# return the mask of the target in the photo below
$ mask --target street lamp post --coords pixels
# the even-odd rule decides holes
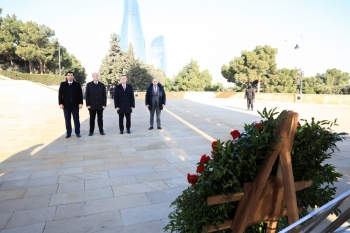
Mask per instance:
[[[302,94],[302,83],[303,73],[302,69],[303,61],[303,38],[301,34],[300,36],[302,40],[301,48],[298,44],[298,41],[294,49],[297,50],[301,49],[301,57],[300,72],[300,94]]]
[[[58,42],[58,48],[59,62],[59,75],[61,75],[61,65],[60,52],[60,45]]]

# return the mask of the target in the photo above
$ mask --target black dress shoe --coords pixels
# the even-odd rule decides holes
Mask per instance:
[[[132,132],[129,130],[127,130],[127,133],[130,134]]]
[[[123,134],[123,131],[120,131],[120,134]]]
[[[81,134],[76,134],[77,137],[81,137]]]
[[[105,135],[104,131],[101,131],[100,133],[101,135]]]
[[[154,127],[149,127],[148,130],[152,130],[153,128]]]
[[[157,127],[158,130],[162,130],[162,128],[161,127]]]
[[[90,132],[88,136],[92,136],[94,134]]]
[[[66,135],[65,139],[66,138],[70,138],[72,136],[70,135]]]

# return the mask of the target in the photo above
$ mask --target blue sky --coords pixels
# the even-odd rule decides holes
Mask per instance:
[[[147,52],[152,41],[157,35],[164,35],[168,64],[168,77],[176,75],[180,69],[192,59],[197,60],[201,69],[208,69],[212,75],[214,83],[221,82],[226,84],[225,80],[221,75],[221,65],[227,64],[244,50],[252,50],[258,45],[269,45],[278,49],[277,62],[278,68],[292,68],[301,66],[301,51],[294,51],[296,43],[303,47],[303,59],[302,66],[306,76],[312,76],[318,73],[322,73],[329,68],[336,68],[350,73],[350,1],[342,0],[296,1],[276,0],[248,0],[244,1],[226,0],[205,1],[201,0],[138,0]],[[81,61],[88,73],[90,79],[92,73],[98,71],[104,56],[108,51],[110,36],[113,32],[120,34],[122,22],[124,0],[30,0],[0,0],[0,6],[3,10],[2,16],[14,14],[22,21],[32,21],[46,25],[55,30],[59,42],[64,46]]]

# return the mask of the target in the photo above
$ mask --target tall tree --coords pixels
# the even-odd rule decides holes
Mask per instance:
[[[223,65],[221,71],[223,77],[227,79],[228,82],[232,82],[237,84],[241,86],[246,83],[250,82],[257,81],[258,93],[260,90],[260,84],[262,81],[265,82],[269,79],[275,78],[277,71],[277,67],[275,57],[278,51],[277,48],[273,48],[267,45],[263,46],[258,46],[252,51],[242,51],[241,56],[235,58],[229,62],[229,65]]]
[[[264,83],[264,92],[273,93],[275,92],[280,93],[297,93],[298,91],[297,86],[298,88],[300,79],[298,73],[298,69],[290,69],[284,68],[277,71],[277,75],[276,75],[272,78],[267,79]]]

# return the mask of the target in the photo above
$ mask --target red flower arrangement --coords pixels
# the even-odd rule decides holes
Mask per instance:
[[[205,166],[204,165],[201,165],[197,166],[196,172],[199,173],[200,173],[204,170]]]
[[[188,184],[189,182],[192,186],[196,184],[198,180],[198,176],[195,174],[189,174],[188,172],[187,176]]]
[[[205,154],[203,155],[202,156],[200,160],[200,163],[204,163],[202,164],[207,163],[210,161],[210,157]]]
[[[240,137],[241,135],[239,131],[237,130],[232,130],[230,133],[234,140],[235,139],[236,139]]]
[[[216,153],[218,150],[219,149],[214,147],[217,145],[217,141],[213,141],[212,144],[212,148]]]
[[[263,129],[263,126],[261,122],[257,123],[255,123],[254,126],[256,128],[260,131],[264,130]]]

